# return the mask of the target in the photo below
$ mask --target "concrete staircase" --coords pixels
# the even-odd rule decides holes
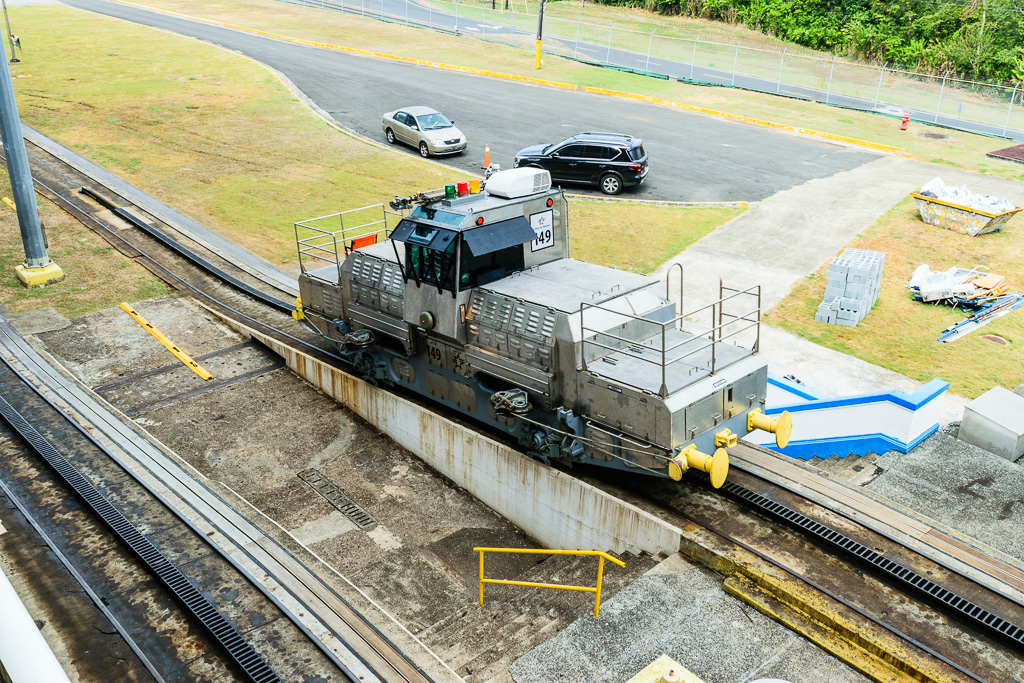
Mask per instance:
[[[872,451],[864,455],[851,454],[844,457],[833,455],[826,458],[814,457],[805,462],[807,467],[827,477],[844,483],[850,486],[861,486],[869,482],[880,474],[883,470],[878,464],[882,456]]]

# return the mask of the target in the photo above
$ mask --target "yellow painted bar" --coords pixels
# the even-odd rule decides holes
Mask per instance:
[[[608,554],[601,551],[577,550],[530,549],[508,548],[474,547],[473,552],[499,552],[510,553],[533,554],[574,555],[600,556],[622,567],[626,566],[624,562]]]
[[[484,573],[484,552],[480,550],[479,585],[479,605],[483,607],[483,595]]]
[[[579,586],[556,584],[550,584],[534,582],[528,582],[505,580],[483,579],[481,583],[505,585],[558,589],[586,592],[597,592],[597,588],[593,587]]]
[[[204,380],[209,380],[213,379],[213,375],[209,373],[195,361],[172,342],[136,311],[131,305],[126,302],[122,302],[119,307],[130,315],[133,319],[151,334],[184,364]]]
[[[483,587],[485,583],[493,584],[543,588],[595,593],[595,602],[593,616],[598,619],[603,573],[603,569],[605,558],[625,568],[625,563],[601,551],[528,549],[476,547],[472,550],[480,553],[479,588],[479,605],[483,606]],[[486,552],[534,554],[593,556],[599,557],[599,562],[596,586],[592,587],[507,580],[484,579],[484,557]]]
[[[535,63],[535,69],[538,70],[541,68],[541,40],[536,40]]]
[[[16,210],[16,205],[14,201],[7,197],[3,197],[2,200],[5,204],[9,206],[12,210]]]

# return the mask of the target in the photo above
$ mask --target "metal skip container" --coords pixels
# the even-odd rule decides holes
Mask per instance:
[[[1001,213],[991,213],[965,206],[955,204],[912,191],[911,195],[915,200],[922,220],[926,223],[971,236],[975,236],[999,230],[1014,215],[1023,209],[1017,208]]]

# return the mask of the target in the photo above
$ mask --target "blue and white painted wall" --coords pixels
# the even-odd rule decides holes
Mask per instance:
[[[752,432],[746,439],[795,458],[863,455],[869,452],[883,453],[892,449],[907,452],[938,429],[943,395],[950,385],[942,380],[932,380],[911,394],[897,391],[866,394],[839,398],[821,398],[803,385],[769,373],[769,383],[765,413],[772,416],[788,409],[794,422],[791,438],[785,449],[777,449],[773,435],[760,431]]]

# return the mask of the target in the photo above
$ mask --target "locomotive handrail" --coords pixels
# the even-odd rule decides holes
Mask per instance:
[[[660,355],[660,359],[645,357],[642,353],[628,356],[650,364],[661,366],[661,384],[658,394],[664,398],[668,395],[667,377],[668,367],[709,348],[711,352],[709,372],[713,376],[718,369],[718,357],[716,344],[754,328],[757,333],[751,351],[756,352],[759,346],[760,330],[760,287],[756,285],[742,290],[726,287],[720,282],[720,299],[665,321],[660,321],[634,314],[611,309],[600,304],[580,302],[580,334],[582,370],[590,371],[587,360],[587,346],[597,347],[612,353],[628,353],[631,346],[654,351]],[[586,327],[585,311],[595,308],[626,319],[649,324],[660,330],[660,347],[652,344],[653,335],[642,340],[624,338],[609,331]],[[669,346],[666,339],[667,329],[679,329],[685,331],[682,325],[684,319],[709,309],[711,313],[711,324],[709,328]],[[740,296],[757,296],[757,307],[741,314],[728,313],[724,311],[724,303]],[[702,338],[708,340],[674,358],[670,357],[671,352]],[[625,346],[616,347],[597,341],[603,337],[620,342]],[[724,328],[737,325],[743,322],[749,323],[726,333]],[[636,386],[624,380],[620,380],[631,386]]]
[[[298,221],[294,224],[297,248],[302,272],[307,272],[306,266],[302,262],[304,256],[310,259],[321,260],[338,266],[340,280],[340,260],[338,241],[342,244],[342,253],[346,253],[353,246],[349,243],[374,234],[376,243],[382,235],[385,241],[390,238],[390,234],[393,229],[388,222],[389,217],[403,218],[405,214],[390,210],[381,203]],[[377,209],[381,210],[381,218],[356,225],[345,225],[345,217],[359,213]],[[327,229],[314,224],[337,220],[338,229]],[[300,238],[300,229],[314,233]],[[376,226],[382,226],[377,229],[372,229]]]

